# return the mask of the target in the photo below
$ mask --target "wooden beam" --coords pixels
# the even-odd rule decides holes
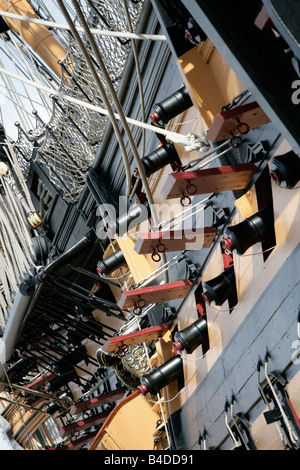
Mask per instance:
[[[27,388],[29,392],[35,390],[39,389],[41,387],[48,381],[49,381],[54,378],[55,374],[51,372],[50,372],[48,373],[47,373],[35,380],[31,383],[27,385],[24,385],[24,388]],[[28,393],[24,390],[22,390],[21,394],[25,396]]]
[[[59,433],[61,437],[65,437],[76,432],[77,431],[81,431],[87,429],[88,429],[93,426],[95,426],[104,422],[110,413],[111,412],[104,412],[97,415],[93,415],[89,417],[70,424],[66,426],[62,427]]]
[[[257,169],[253,163],[243,164],[231,165],[207,169],[202,170],[179,172],[171,173],[168,177],[162,190],[162,195],[165,199],[182,198],[186,198],[195,195],[226,191],[232,190],[243,189],[248,186]]]
[[[248,104],[235,107],[226,111],[221,112],[216,115],[208,132],[206,138],[212,142],[217,142],[234,136],[238,134],[246,134],[250,129],[254,129],[270,122],[271,121],[256,101]]]
[[[88,434],[88,435],[75,439],[68,443],[64,445],[57,447],[51,447],[47,446],[44,450],[75,450],[82,447],[84,445],[88,443],[95,438],[98,432],[99,431],[95,431],[93,432]]]
[[[162,337],[169,330],[169,326],[166,324],[162,324],[140,330],[124,335],[112,338],[109,339],[101,348],[102,352],[109,353],[115,351],[125,346],[130,346],[154,340]]]
[[[144,233],[139,234],[134,248],[137,253],[144,254],[189,250],[196,250],[209,247],[215,238],[217,232],[215,228],[211,227],[203,227],[203,228],[165,231]]]
[[[192,286],[192,282],[185,280],[166,284],[147,287],[123,292],[122,296],[119,302],[119,306],[122,308],[127,308],[136,307],[142,308],[148,304],[155,303],[177,299],[186,297]]]
[[[125,388],[119,388],[115,390],[93,398],[92,399],[83,401],[75,404],[71,407],[70,412],[72,416],[83,412],[89,410],[108,404],[121,399],[125,392]]]

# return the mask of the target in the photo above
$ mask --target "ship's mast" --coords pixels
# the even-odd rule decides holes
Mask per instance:
[[[44,61],[57,76],[61,77],[61,70],[58,63],[65,58],[67,53],[65,49],[45,26],[39,24],[35,24],[9,18],[5,17],[5,21],[11,30],[22,37],[30,46],[35,53]],[[0,9],[6,12],[9,12],[24,16],[38,19],[38,17],[30,4],[25,0],[10,0],[6,1],[0,0]]]

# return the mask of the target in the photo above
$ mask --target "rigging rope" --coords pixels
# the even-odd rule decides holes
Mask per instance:
[[[188,147],[190,151],[202,149],[203,147],[207,145],[207,140],[203,135],[191,134],[184,135],[161,128],[157,128],[149,124],[141,122],[132,118],[126,117],[127,123],[137,126],[155,133],[158,133],[163,135],[169,140],[176,144],[182,144]],[[109,117],[108,111],[104,108],[86,102],[72,97],[60,92],[61,91],[54,90],[44,85],[37,83],[13,73],[1,67],[0,72],[6,75],[21,81],[37,88],[45,91],[54,96],[56,96],[60,99],[96,112]],[[119,113],[114,113],[115,119],[121,120]]]
[[[3,330],[8,319],[8,307],[12,307],[12,293],[18,291],[18,285],[24,276],[35,273],[35,267],[33,261],[32,242],[28,224],[24,210],[24,206],[30,210],[26,195],[22,194],[15,181],[6,164],[2,164],[0,171],[0,182],[1,186],[0,197],[0,288],[1,292],[0,301],[0,311],[1,313],[0,320]],[[21,189],[24,184],[22,180]]]
[[[150,208],[152,220],[155,227],[158,227],[158,219],[152,194],[146,176],[144,168],[133,137],[121,104],[114,88],[106,67],[101,55],[100,51],[90,32],[90,30],[77,0],[72,0],[73,5],[87,36],[88,40],[104,78],[104,80],[112,97],[113,103],[115,106],[120,120],[122,124],[133,154],[144,188]],[[68,22],[72,28],[73,34],[75,34],[79,40],[79,43],[92,72],[94,79],[98,86],[102,97],[105,103],[109,102],[95,69],[91,61],[88,53],[83,45],[79,36],[75,31],[71,20],[63,5],[62,0],[60,0],[60,4]],[[124,157],[125,168],[127,176],[127,186],[126,193],[129,197],[131,190],[131,173],[128,158]],[[111,117],[114,128],[116,128],[118,133],[120,132],[118,126],[114,122],[116,117],[113,113],[109,103],[108,110],[109,116]],[[119,141],[121,148],[125,151],[125,146],[121,137]],[[168,281],[168,274],[166,270],[164,275],[166,284]],[[165,255],[162,256],[165,260]]]
[[[137,33],[120,31],[102,30],[95,28],[91,28],[90,31],[94,35],[122,38],[127,39],[139,40],[160,41],[165,41],[167,40],[166,36],[162,35],[146,34]],[[10,18],[17,20],[34,24],[38,24],[46,26],[50,28],[55,28],[63,30],[70,31],[71,29],[69,25],[63,24],[58,23],[25,16],[0,10],[0,16]],[[77,32],[84,32],[84,27],[76,27]]]
[[[136,71],[137,73],[137,78],[139,90],[142,121],[142,122],[146,122],[145,101],[143,86],[141,70],[136,41],[132,40],[133,55],[134,55]],[[127,21],[130,32],[133,33],[132,23],[131,21],[130,14],[127,3],[127,0],[123,0],[124,7]],[[143,128],[142,135],[143,140],[142,145],[141,158],[143,158],[145,154],[146,138],[146,132]]]
[[[97,85],[101,97],[106,107],[108,115],[110,118],[122,152],[127,184],[126,189],[126,194],[129,195],[131,186],[131,174],[129,161],[127,151],[123,140],[122,135],[117,123],[111,104],[101,80],[100,79],[93,63],[87,50],[84,45],[82,40],[75,28],[75,26],[62,1],[60,1],[59,4],[61,10],[64,15],[79,46],[83,54],[92,74],[94,80]],[[74,4],[77,6],[77,12],[79,16],[86,26],[85,20],[78,5]],[[100,57],[100,63],[102,66],[102,72],[106,70],[103,62]],[[88,27],[85,27],[86,31],[90,31]],[[112,91],[110,88],[110,92]]]

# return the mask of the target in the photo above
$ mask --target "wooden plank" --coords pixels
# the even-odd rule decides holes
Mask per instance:
[[[121,336],[110,338],[101,348],[102,351],[107,353],[112,352],[117,350],[121,347],[125,345],[129,347],[130,346],[143,343],[149,341],[160,338],[169,330],[168,324],[162,324],[152,327],[151,327]]]
[[[47,373],[35,380],[31,383],[27,385],[24,385],[24,388],[27,388],[29,392],[35,390],[36,390],[43,386],[46,382],[51,380],[55,375],[54,373],[50,372],[48,373]],[[27,391],[23,390],[21,392],[22,395],[27,395]]]
[[[103,423],[106,419],[109,416],[110,412],[104,412],[97,415],[93,415],[89,417],[70,424],[66,426],[62,427],[59,433],[61,437],[65,437],[76,432],[77,431],[81,431],[97,425]]]
[[[248,125],[249,130],[259,127],[270,122],[270,120],[263,110],[260,107],[257,102],[248,103],[223,112],[217,113],[207,134],[207,139],[212,142],[217,142],[224,139],[229,138],[235,135],[246,133]]]
[[[258,15],[255,20],[254,23],[257,28],[261,30],[269,29],[273,27],[274,26],[272,21],[265,7],[263,7]]]
[[[134,248],[136,252],[140,254],[153,253],[188,250],[196,250],[209,247],[215,238],[217,231],[212,227],[202,227],[204,228],[165,231],[144,233],[139,234]]]
[[[94,432],[88,434],[88,435],[74,439],[70,442],[64,445],[59,446],[58,448],[56,447],[51,447],[47,446],[46,445],[45,450],[49,451],[54,450],[75,450],[79,449],[84,445],[88,443],[96,437],[98,433],[98,431],[94,431]]]
[[[100,396],[95,397],[89,400],[86,400],[73,405],[70,410],[70,413],[72,416],[83,412],[89,410],[108,404],[121,399],[125,392],[125,388],[120,388],[104,394]]]
[[[193,284],[189,281],[185,280],[166,284],[142,288],[123,292],[122,296],[119,302],[119,306],[122,308],[128,308],[135,307],[139,301],[140,302],[138,306],[142,306],[142,304],[148,304],[155,303],[177,299],[185,297],[191,288]]]
[[[162,196],[166,199],[180,198],[184,197],[215,192],[219,192],[232,190],[243,189],[248,186],[257,169],[253,163],[243,164],[231,165],[201,170],[180,172],[171,173],[168,177],[162,190]]]
[[[215,48],[208,39],[206,46],[201,44],[193,48],[178,58],[178,67],[184,82],[189,91],[189,93],[195,107],[200,111],[203,122],[206,130],[210,127],[214,116],[229,99],[223,95],[225,91],[221,81],[216,77],[210,59],[211,55],[216,55]],[[209,57],[206,56],[209,51]]]
[[[25,398],[24,400],[27,405],[33,407],[38,407],[40,405],[45,403],[45,398],[39,397],[33,398],[33,395],[30,396]]]

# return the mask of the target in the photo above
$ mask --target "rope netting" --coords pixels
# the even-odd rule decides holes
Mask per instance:
[[[73,104],[62,98],[53,97],[52,115],[48,123],[37,122],[36,128],[29,135],[19,130],[17,144],[19,161],[24,173],[28,172],[29,162],[33,160],[47,164],[50,179],[61,192],[64,198],[75,200],[79,197],[85,183],[88,170],[96,157],[97,145],[101,141],[107,123],[108,117],[79,105]],[[91,72],[77,43],[70,33],[68,51],[64,60],[60,62],[62,75],[59,91],[63,95],[72,97],[96,106],[104,107]],[[121,31],[129,32],[123,0],[87,1],[81,3],[81,7],[90,28],[98,28],[102,30]],[[109,36],[95,36],[96,43],[114,87],[116,91],[119,86],[131,46],[131,41]],[[143,1],[136,4],[128,2],[132,25],[135,29],[142,9]],[[113,105],[113,100],[101,72],[95,63],[97,71],[105,89],[109,100]],[[88,51],[93,58],[93,52],[90,47],[84,33],[79,33]],[[38,141],[42,141],[40,148],[33,153],[34,147]]]
[[[17,293],[19,284],[29,275],[33,274],[35,270],[35,265],[33,260],[32,243],[32,235],[30,232],[26,211],[24,208],[30,204],[26,196],[7,167],[7,171],[0,170],[0,327],[4,330],[8,318],[9,310],[12,307],[14,296]]]

